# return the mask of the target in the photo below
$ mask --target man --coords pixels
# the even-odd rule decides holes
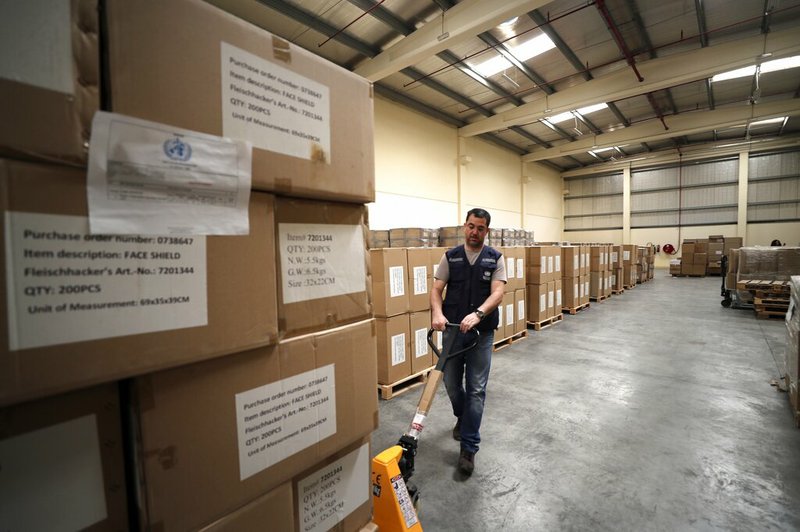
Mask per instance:
[[[435,273],[431,296],[432,328],[444,332],[443,344],[445,352],[456,351],[473,342],[473,334],[467,332],[475,328],[481,333],[476,347],[449,360],[444,367],[444,382],[457,420],[452,436],[462,444],[458,468],[467,475],[472,474],[480,440],[480,428],[491,361],[494,333],[498,323],[498,313],[496,309],[502,301],[506,276],[504,259],[498,251],[483,244],[489,230],[491,216],[486,210],[476,208],[469,211],[464,226],[465,244],[448,250],[443,256]],[[447,322],[459,325],[459,329],[444,327]],[[447,290],[446,299],[442,300],[445,286]]]

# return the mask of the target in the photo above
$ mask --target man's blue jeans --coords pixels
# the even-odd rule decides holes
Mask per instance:
[[[452,405],[454,415],[461,420],[461,449],[473,453],[479,451],[480,429],[490,368],[494,332],[481,333],[477,345],[468,351],[447,360],[444,370],[444,383]],[[475,341],[473,333],[462,334],[457,329],[447,328],[444,334],[443,342],[444,354],[461,349]]]

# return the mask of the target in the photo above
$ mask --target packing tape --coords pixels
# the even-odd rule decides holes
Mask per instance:
[[[273,35],[272,38],[273,54],[274,58],[282,61],[286,63],[291,63],[291,47],[289,42],[282,39],[278,37]]]

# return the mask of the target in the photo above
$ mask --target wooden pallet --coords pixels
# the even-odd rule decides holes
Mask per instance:
[[[527,322],[528,327],[533,327],[535,331],[539,331],[563,320],[563,314],[560,313],[552,317],[542,321],[538,322]]]
[[[739,290],[747,290],[747,291],[777,294],[790,294],[790,286],[789,281],[783,281],[761,280],[754,279],[752,280],[746,280],[737,282],[736,288]]]
[[[786,311],[764,310],[755,310],[756,317],[759,319],[768,319],[772,318],[779,319],[785,319]]]
[[[624,288],[618,290],[612,289],[612,294],[615,295],[619,295],[624,293]]]
[[[430,372],[435,367],[431,367],[404,378],[394,383],[386,385],[382,384],[378,384],[378,391],[382,399],[387,400],[391,399],[396,396],[398,396],[426,383]]]
[[[623,285],[624,287],[624,289],[629,290],[635,288],[635,285]]]
[[[788,311],[788,308],[790,301],[789,297],[783,298],[777,297],[771,298],[758,296],[758,292],[754,300],[754,304],[759,305],[774,306],[778,306],[785,307]]]
[[[562,312],[569,313],[567,314],[573,315],[578,314],[576,313],[580,311],[587,308],[590,308],[590,303],[585,303],[583,304],[578,306],[573,308],[574,307],[566,307],[562,308]]]
[[[494,342],[493,347],[493,351],[498,351],[515,343],[527,337],[527,330],[523,330],[507,338]]]
[[[602,296],[598,297],[590,297],[590,301],[601,302],[605,301],[610,296]]]

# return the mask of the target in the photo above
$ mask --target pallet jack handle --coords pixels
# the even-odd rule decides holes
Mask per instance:
[[[374,509],[373,520],[381,531],[398,532],[421,532],[422,528],[418,520],[416,510],[419,499],[419,489],[408,481],[414,472],[418,440],[424,428],[425,421],[442,378],[444,369],[448,360],[473,348],[477,345],[480,335],[478,330],[473,329],[465,333],[474,335],[474,341],[459,350],[442,354],[433,341],[435,330],[431,328],[428,332],[427,341],[437,357],[435,368],[430,371],[413,419],[408,429],[399,440],[398,444],[380,453],[372,460],[372,485]],[[460,328],[458,324],[446,323],[446,328]]]

